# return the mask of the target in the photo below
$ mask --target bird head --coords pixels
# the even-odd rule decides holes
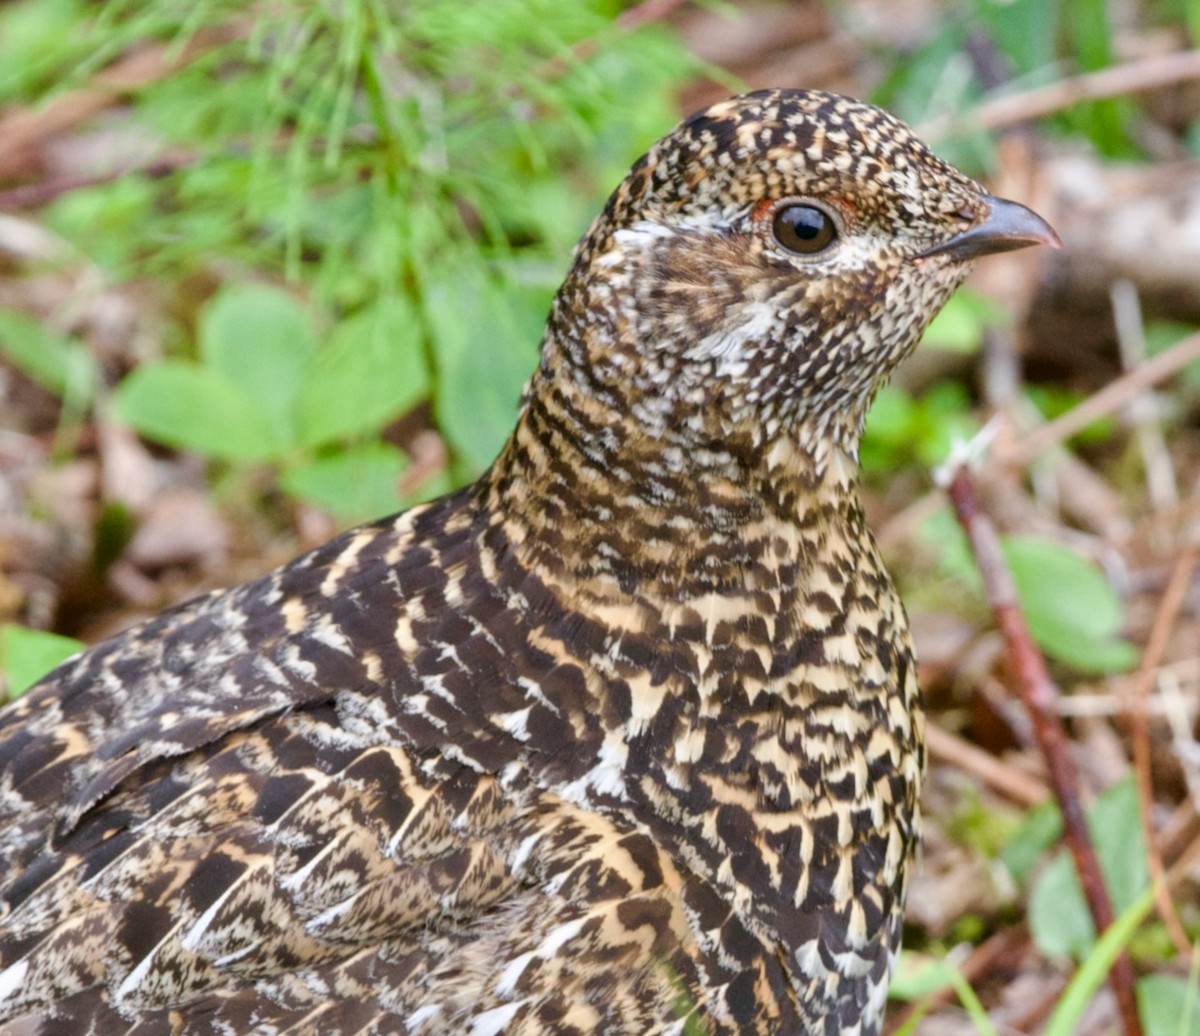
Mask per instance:
[[[1058,245],[1057,235],[1042,219],[1018,203],[1000,200],[933,154],[907,126],[875,106],[824,92],[771,89],[725,100],[687,119],[636,163],[578,247],[575,265],[553,308],[543,367],[560,367],[653,438],[700,444],[746,437],[760,444],[784,433],[836,440],[853,455],[867,406],[883,378],[908,353],[979,255],[1041,243]]]

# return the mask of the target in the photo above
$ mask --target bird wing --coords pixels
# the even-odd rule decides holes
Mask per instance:
[[[588,1031],[619,1018],[624,1032],[649,1032],[672,1012],[682,974],[695,978],[681,893],[684,881],[647,837],[537,791],[525,796],[465,767],[448,777],[426,780],[403,747],[331,745],[339,733],[335,709],[324,707],[281,716],[178,760],[163,760],[89,813],[49,861],[53,871],[16,905],[3,924],[4,971],[0,973],[0,1002],[9,1016],[40,1016],[46,1006],[74,1032],[123,1032],[134,1022],[165,1032],[172,1013],[195,1026],[205,1019],[238,1032],[408,1032]],[[340,753],[341,768],[331,772],[332,753]]]
[[[699,989],[697,951],[682,903],[687,878],[634,824],[578,809],[529,781],[521,756],[531,704],[520,682],[553,664],[529,659],[529,639],[479,570],[477,525],[462,499],[451,498],[345,536],[255,583],[182,606],[68,663],[2,715],[0,731],[0,1016],[17,1025],[49,1018],[74,1033],[153,1032],[223,1024],[238,1032],[406,1032],[591,1031],[602,1022],[617,1032],[645,1032],[699,1009],[699,1000],[677,1006],[681,989]],[[552,708],[541,723],[553,734]]]

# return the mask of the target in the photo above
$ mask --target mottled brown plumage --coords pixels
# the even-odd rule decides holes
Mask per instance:
[[[0,715],[0,1020],[3,1033],[703,1033],[876,1034],[899,937],[906,868],[916,838],[922,723],[905,616],[869,534],[854,488],[858,436],[871,394],[966,273],[965,258],[1053,237],[1031,212],[988,197],[881,110],[829,94],[776,90],[727,101],[688,120],[639,160],[585,237],[550,315],[541,356],[510,443],[480,481],[446,498],[349,533],[256,582],[190,602],[70,661]]]

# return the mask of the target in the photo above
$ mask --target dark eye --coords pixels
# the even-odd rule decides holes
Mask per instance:
[[[780,245],[792,252],[802,254],[814,254],[827,248],[837,238],[837,229],[831,216],[820,208],[809,204],[791,204],[778,210],[773,219],[773,233]]]

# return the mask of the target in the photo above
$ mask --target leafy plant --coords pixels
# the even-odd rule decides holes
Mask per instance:
[[[1001,537],[1003,552],[1017,588],[1020,605],[1036,644],[1050,657],[1083,672],[1106,673],[1126,670],[1135,663],[1138,652],[1118,635],[1124,620],[1121,600],[1107,578],[1095,564],[1054,541],[1035,535],[1009,535]],[[938,510],[923,524],[922,539],[936,546],[938,562],[944,574],[978,594],[982,592],[980,580],[963,535],[948,508]]]
[[[98,383],[98,373],[95,361],[82,344],[52,331],[20,312],[0,309],[0,354],[32,380],[62,400],[60,428],[68,433],[79,424],[94,399]]]
[[[70,638],[13,624],[0,626],[0,672],[5,678],[8,695],[13,698],[24,692],[60,663],[86,646],[82,643]]]
[[[865,472],[891,472],[907,463],[918,462],[924,467],[933,467],[945,460],[954,442],[968,439],[978,431],[967,392],[959,382],[945,381],[932,386],[921,397],[914,397],[898,386],[886,385],[877,395],[869,414],[860,450],[860,459]]]
[[[405,337],[414,335],[414,317],[397,297],[380,301],[340,324],[321,347],[308,312],[286,292],[259,284],[224,289],[203,309],[199,329],[199,362],[172,360],[140,366],[121,385],[115,397],[117,413],[147,437],[233,463],[270,462],[281,468],[285,486],[349,520],[399,505],[395,484],[407,461],[399,449],[382,442],[356,442],[425,396],[429,381],[419,353]]]
[[[1194,966],[1191,975],[1186,979],[1168,975],[1148,975],[1139,980],[1137,987],[1139,1009],[1147,1036],[1200,1036],[1200,976]],[[1200,955],[1194,952],[1193,956],[1200,960]]]
[[[1128,669],[1135,663],[1137,654],[1133,646],[1117,637],[1123,621],[1121,602],[1109,581],[1097,567],[1074,552],[1042,537],[1032,536],[1009,536],[1004,538],[1004,553],[1016,584],[1021,606],[1036,641],[1048,654],[1085,672],[1110,672]]]
[[[1044,1031],[1046,1036],[1074,1036],[1078,1031],[1078,1023],[1089,1001],[1104,982],[1116,958],[1127,945],[1138,927],[1149,911],[1153,902],[1152,891],[1146,888],[1116,919],[1101,936],[1059,999]]]
[[[1106,790],[1087,811],[1088,827],[1115,909],[1122,912],[1138,900],[1148,881],[1136,790],[1130,777]],[[1036,879],[1029,900],[1029,921],[1033,938],[1041,951],[1050,956],[1074,956],[1082,960],[1095,946],[1096,936],[1072,860],[1064,849]]]
[[[672,87],[699,63],[660,25],[627,32],[616,26],[617,0],[458,0],[353,0],[333,6],[317,0],[247,6],[233,0],[117,0],[98,9],[74,0],[21,0],[0,11],[0,98],[39,100],[56,88],[70,88],[132,47],[161,43],[178,68],[133,92],[134,121],[152,135],[152,152],[174,154],[176,168],[166,175],[129,175],[66,193],[44,211],[48,224],[114,281],[151,274],[161,286],[199,281],[288,281],[321,318],[319,334],[309,312],[256,288],[261,314],[232,290],[204,311],[196,361],[176,357],[136,373],[117,393],[121,412],[146,436],[238,466],[265,462],[280,474],[284,488],[354,518],[397,500],[391,485],[404,462],[380,431],[403,407],[428,398],[435,424],[452,448],[453,477],[465,481],[487,464],[510,427],[550,298],[576,238],[631,159],[677,117]]]
[[[891,58],[889,71],[872,99],[915,121],[941,115],[959,116],[989,92],[1000,92],[1007,88],[1024,89],[1061,77],[1064,71],[1087,72],[1109,67],[1114,57],[1113,27],[1105,0],[973,0],[968,4],[946,6],[933,32],[901,61]],[[1133,131],[1137,109],[1126,97],[1081,102],[1048,120],[1049,124],[1074,137],[1087,139],[1102,155],[1126,157],[1137,152]],[[992,165],[992,141],[986,134],[938,142],[939,150],[966,169],[985,169]],[[980,68],[986,68],[995,80],[998,69],[1005,82],[981,81]],[[971,60],[971,55],[989,54],[990,61]]]

